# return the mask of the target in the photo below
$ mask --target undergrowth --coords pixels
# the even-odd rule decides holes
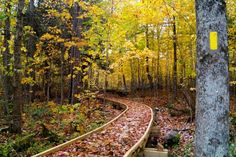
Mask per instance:
[[[89,101],[89,103],[87,102],[78,103],[74,105],[59,105],[53,102],[49,102],[48,104],[42,103],[34,103],[30,106],[28,106],[23,115],[24,126],[22,135],[11,134],[8,132],[0,133],[6,140],[0,139],[0,157],[7,157],[30,156],[36,154],[64,142],[76,137],[87,132],[99,127],[109,120],[108,116],[115,116],[111,114],[108,115],[104,113],[105,111],[101,110],[102,104],[97,101]],[[91,114],[90,116],[91,108],[94,114],[91,118]]]

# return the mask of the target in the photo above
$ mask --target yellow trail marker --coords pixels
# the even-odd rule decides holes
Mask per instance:
[[[218,33],[216,32],[210,32],[210,49],[213,50],[217,50],[218,48]]]

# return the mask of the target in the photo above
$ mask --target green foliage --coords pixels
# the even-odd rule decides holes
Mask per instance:
[[[236,155],[236,144],[231,143],[229,146],[229,157],[235,157]]]
[[[102,120],[94,122],[89,125],[90,130],[92,130],[99,127],[105,123],[103,122],[105,121]]]
[[[9,139],[6,143],[2,144],[0,144],[0,156],[3,157],[7,157],[16,156],[13,154],[17,154],[26,150],[30,148],[35,142],[34,138],[35,134],[27,134],[25,135],[21,135],[15,136],[17,137],[13,140],[14,139]]]
[[[14,142],[13,146],[14,150],[16,150],[18,152],[24,151],[30,147],[34,142],[33,137],[34,139],[35,134],[28,134],[30,135],[21,136],[17,136]]]
[[[0,14],[0,20],[5,20],[6,17],[5,14],[1,13]]]
[[[167,106],[168,109],[173,109],[174,108],[174,104],[168,103]]]
[[[10,157],[11,152],[15,151],[14,150],[13,146],[13,142],[11,141],[9,142],[8,142],[4,144],[0,144],[0,156],[3,157]]]
[[[174,148],[179,146],[180,139],[181,135],[179,133],[175,134],[171,134],[170,132],[170,135],[166,135],[169,137],[167,137],[165,142],[164,145],[165,148]]]
[[[39,107],[41,108],[37,108],[33,110],[31,115],[33,119],[38,120],[42,118],[42,117],[46,115],[49,116],[50,116],[51,113],[49,109],[44,107]]]
[[[187,144],[184,149],[183,156],[184,157],[191,157],[191,155],[193,152],[193,142],[191,142]]]
[[[54,146],[53,144],[45,140],[46,141],[36,141],[33,143],[32,143],[31,147],[30,147],[27,149],[25,154],[29,155],[27,156],[31,156],[33,155],[44,151]]]
[[[46,141],[38,141],[34,138],[31,136],[34,134],[29,134],[22,137],[19,136],[15,141],[13,139],[9,139],[6,143],[2,144],[0,144],[0,156],[3,157],[24,156],[31,156],[38,153],[46,150],[54,146],[53,144],[45,140]]]

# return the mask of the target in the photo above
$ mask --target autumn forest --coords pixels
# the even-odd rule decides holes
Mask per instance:
[[[236,0],[230,0],[60,0],[0,0],[0,156],[11,157],[31,156],[38,157],[64,157],[69,156],[88,157],[92,156],[129,157],[133,156],[142,157],[162,156],[181,157],[236,157]]]

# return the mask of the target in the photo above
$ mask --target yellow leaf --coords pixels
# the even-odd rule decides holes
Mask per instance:
[[[69,54],[67,53],[64,54],[64,58],[66,61],[69,57]]]

